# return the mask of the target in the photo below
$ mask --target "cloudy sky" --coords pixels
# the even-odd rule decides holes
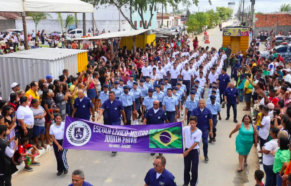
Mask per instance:
[[[256,12],[260,11],[261,12],[266,13],[279,11],[280,6],[285,3],[286,4],[288,4],[288,1],[291,5],[291,1],[289,0],[256,0],[255,9]],[[212,1],[212,5],[211,6],[208,2],[208,0],[198,0],[200,1],[198,7],[197,7],[194,5],[193,4],[190,8],[190,12],[197,11],[199,7],[199,11],[204,11],[206,10],[213,9],[215,10],[217,6],[228,6],[228,2],[235,2],[236,4],[234,13],[235,12],[237,12],[240,0],[210,0]],[[245,8],[250,6],[251,4],[250,0],[245,0]],[[186,8],[182,5],[179,6],[180,10]],[[168,12],[172,11],[170,7],[168,10]]]

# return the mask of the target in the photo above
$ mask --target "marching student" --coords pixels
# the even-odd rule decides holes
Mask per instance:
[[[197,127],[197,117],[192,115],[189,119],[189,124],[183,128],[183,134],[185,142],[185,151],[183,155],[184,155],[184,186],[186,186],[190,183],[191,186],[193,186],[197,185],[198,179],[198,174],[199,154],[199,144],[201,140],[202,136],[202,132]],[[191,169],[191,181],[190,178],[190,167]]]
[[[219,116],[219,120],[221,120],[220,110],[221,112],[220,104],[216,102],[217,97],[214,95],[212,95],[210,96],[211,102],[206,104],[206,107],[210,110],[212,114],[213,126],[213,136],[212,138],[210,137],[209,143],[216,142],[216,127],[218,120],[217,121],[217,116]]]
[[[124,108],[124,110],[126,118],[127,123],[124,123],[124,125],[131,125],[131,117],[133,112],[135,115],[136,110],[135,109],[135,101],[134,96],[130,93],[129,92],[129,88],[128,86],[124,86],[123,89],[124,89],[124,93],[122,93],[119,99],[121,101]]]
[[[59,176],[64,172],[65,175],[66,173],[67,175],[69,166],[68,168],[67,160],[66,156],[68,149],[63,149],[62,145],[63,145],[64,132],[65,124],[66,123],[62,122],[62,118],[59,114],[55,116],[55,122],[54,124],[50,126],[50,130],[49,132],[53,141],[53,146],[54,152],[57,162],[57,169],[58,171],[57,176]]]

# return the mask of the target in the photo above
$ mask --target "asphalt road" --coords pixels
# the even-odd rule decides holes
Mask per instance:
[[[28,172],[22,171],[13,177],[12,181],[13,185],[47,186],[51,185],[58,186],[66,186],[71,183],[71,173],[76,169],[82,169],[85,173],[85,179],[95,186],[140,186],[144,185],[144,176],[151,167],[155,157],[144,153],[119,153],[113,158],[110,152],[71,150],[70,150],[67,152],[68,163],[70,167],[68,175],[62,175],[57,178],[56,162],[53,151],[48,152],[40,158],[41,167],[34,167],[34,172]],[[222,120],[218,122],[217,131],[217,141],[213,144],[209,144],[209,162],[205,164],[203,154],[204,153],[200,153],[199,173],[199,181],[198,185],[209,186],[215,185],[220,186],[255,186],[254,173],[258,166],[255,148],[252,149],[248,159],[248,165],[243,172],[237,174],[236,170],[238,167],[238,155],[235,150],[235,133],[231,139],[228,136],[235,126],[232,112],[230,120],[226,121],[226,107],[221,112],[222,116]],[[166,168],[176,177],[177,185],[181,186],[183,183],[183,169],[184,171],[183,155],[164,154],[167,160]],[[216,28],[208,31],[210,38],[210,47],[214,47],[219,48],[222,43],[222,33]],[[243,116],[249,113],[242,111],[246,103],[240,103],[237,108],[238,110],[238,121],[240,122]],[[202,41],[202,35],[199,35],[199,45],[206,46]],[[227,22],[222,26],[230,25],[232,22]]]

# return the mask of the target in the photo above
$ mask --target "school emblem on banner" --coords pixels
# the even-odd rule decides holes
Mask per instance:
[[[92,134],[91,135],[91,130],[88,124],[84,122],[80,121],[75,121],[70,125],[66,131],[66,137],[69,143],[75,146],[81,146],[86,144],[90,139]]]

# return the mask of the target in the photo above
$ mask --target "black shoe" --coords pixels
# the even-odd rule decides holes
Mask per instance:
[[[238,123],[237,119],[234,119],[234,122],[237,123]]]
[[[64,174],[67,174],[68,172],[68,170],[66,170],[65,169]]]
[[[261,157],[258,157],[258,159],[262,159],[262,155]]]
[[[183,184],[183,186],[188,186],[190,184]]]
[[[57,176],[59,176],[63,173],[61,172],[59,172],[58,171]]]
[[[227,117],[226,120],[229,120],[229,117]]]
[[[259,160],[259,164],[262,164],[264,162],[260,161]]]
[[[216,142],[216,139],[214,137],[212,141],[215,142]]]
[[[163,153],[159,153],[160,156],[164,154]]]
[[[208,142],[211,143],[214,141],[211,139],[210,138]]]
[[[205,162],[208,162],[209,160],[209,158],[207,157],[205,157]]]
[[[151,156],[154,156],[155,154],[156,153],[151,153]]]
[[[112,151],[112,156],[114,156],[118,153],[116,151]]]

